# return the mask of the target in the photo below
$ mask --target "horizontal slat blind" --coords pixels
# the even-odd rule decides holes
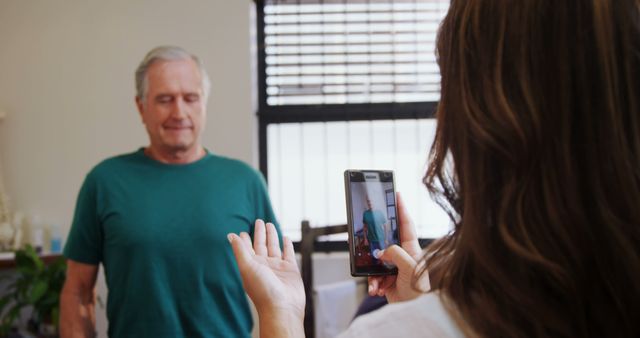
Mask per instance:
[[[264,8],[265,72],[266,103],[270,106],[366,103],[433,102],[438,100],[440,78],[434,54],[435,38],[439,23],[448,7],[448,0],[382,1],[299,1],[266,0]]]

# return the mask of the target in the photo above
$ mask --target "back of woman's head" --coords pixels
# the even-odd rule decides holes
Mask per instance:
[[[442,77],[441,100],[437,111],[438,127],[425,183],[449,211],[456,228],[450,235],[430,246],[427,261],[435,288],[440,289],[470,331],[485,337],[571,337],[640,336],[640,205],[640,3],[636,0],[453,0],[438,36],[437,48]]]

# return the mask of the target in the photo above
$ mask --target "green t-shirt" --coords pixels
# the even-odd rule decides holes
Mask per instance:
[[[363,214],[363,221],[367,226],[367,237],[368,241],[379,242],[383,242],[385,237],[383,227],[386,222],[386,219],[382,212],[378,210],[366,210]]]
[[[209,154],[194,163],[179,165],[164,164],[151,159],[140,151],[107,159],[95,167],[87,176],[79,194],[73,222],[64,252],[66,257],[77,262],[96,265],[103,263],[108,290],[107,311],[109,337],[249,337],[253,325],[250,310],[230,245],[227,239],[227,233],[246,231],[252,234],[255,218],[275,222],[264,180],[260,174],[242,162]]]

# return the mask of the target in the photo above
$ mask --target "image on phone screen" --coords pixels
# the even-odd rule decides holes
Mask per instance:
[[[398,231],[395,190],[392,171],[367,171],[347,170],[345,174],[345,186],[347,193],[347,208],[349,231],[351,267],[352,275],[368,275],[393,274],[397,272],[396,267],[385,263],[378,258],[381,250],[398,243],[399,236]]]

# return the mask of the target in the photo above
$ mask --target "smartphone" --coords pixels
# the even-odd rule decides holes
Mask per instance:
[[[392,245],[399,243],[399,235],[394,177],[393,171],[387,170],[345,170],[344,175],[348,225],[348,235],[351,275],[356,276],[388,275],[397,274],[396,266],[384,262],[378,259],[379,252]]]

